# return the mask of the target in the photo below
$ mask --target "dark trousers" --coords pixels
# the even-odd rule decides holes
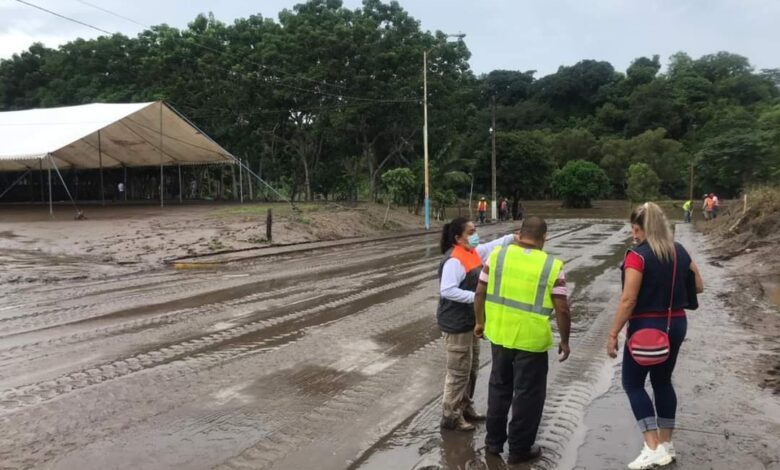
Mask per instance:
[[[489,383],[486,429],[487,433],[485,441],[488,446],[500,448],[508,441],[510,453],[520,453],[528,451],[534,443],[542,415],[546,394],[548,366],[548,356],[546,352],[536,353],[505,348],[492,343],[492,368]],[[507,427],[508,414],[511,406],[511,419]]]
[[[670,357],[664,363],[652,366],[641,366],[634,361],[627,347],[624,347],[622,370],[622,385],[628,396],[631,407],[641,432],[651,431],[659,428],[666,429],[673,429],[675,425],[677,398],[672,381],[672,376],[680,349],[687,333],[687,321],[686,316],[681,317],[673,317],[669,333],[670,345]],[[666,329],[667,318],[640,318],[630,318],[628,329],[628,336],[643,328]],[[652,400],[645,389],[645,384],[649,374],[655,400]]]

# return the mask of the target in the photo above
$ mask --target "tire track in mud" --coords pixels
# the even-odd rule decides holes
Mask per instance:
[[[9,413],[53,399],[65,394],[90,386],[129,375],[142,370],[177,361],[185,373],[195,368],[205,367],[231,359],[281,340],[287,340],[301,334],[295,329],[248,344],[225,349],[209,351],[222,343],[233,341],[241,337],[284,323],[319,314],[375,295],[435,278],[426,269],[424,273],[386,284],[382,283],[378,286],[313,307],[277,317],[256,321],[154,350],[138,354],[126,359],[115,361],[70,373],[47,381],[6,390],[0,393],[0,415]]]
[[[214,467],[220,470],[243,470],[272,468],[274,464],[306,444],[310,443],[332,434],[335,426],[346,425],[358,417],[375,404],[377,397],[389,391],[403,386],[403,378],[408,375],[408,371],[415,364],[436,362],[432,357],[441,355],[441,340],[437,339],[427,343],[372,377],[332,398],[320,406],[294,421],[287,424],[261,441],[246,449],[240,454]]]
[[[171,324],[194,317],[206,317],[211,321],[218,319],[227,314],[234,319],[247,315],[260,313],[268,308],[257,308],[255,304],[269,299],[280,300],[286,294],[305,291],[306,289],[290,281],[287,286],[268,291],[242,296],[219,302],[211,302],[191,309],[178,309],[155,316],[124,320],[120,323],[76,332],[47,339],[42,339],[6,348],[0,350],[0,362],[12,359],[24,359],[26,355],[33,354],[44,349],[72,344],[106,336],[147,329],[156,325]],[[336,289],[337,294],[339,285],[353,278],[363,282],[388,275],[388,273],[377,273],[369,274],[362,271],[334,280],[326,281],[324,286],[319,287],[321,297],[323,288]],[[394,270],[410,269],[429,263],[427,258],[395,265]],[[294,303],[304,303],[318,302],[317,297],[294,301]]]
[[[0,319],[0,339],[12,335],[106,316],[123,314],[127,309],[95,315],[94,310],[108,305],[127,304],[135,300],[149,298],[148,288],[153,290],[155,302],[151,304],[140,305],[128,310],[135,311],[146,311],[154,309],[166,308],[166,303],[172,304],[196,297],[208,297],[224,292],[231,294],[242,286],[258,289],[264,287],[262,283],[276,284],[285,282],[301,282],[307,280],[316,280],[318,276],[345,273],[363,268],[369,270],[382,260],[420,260],[419,252],[399,251],[388,251],[372,256],[360,258],[351,263],[342,259],[325,259],[319,263],[306,260],[306,265],[270,274],[264,273],[248,282],[237,279],[227,282],[221,281],[222,285],[217,289],[213,289],[214,279],[184,279],[167,288],[158,289],[154,286],[142,286],[141,291],[135,289],[120,297],[113,294],[109,297],[71,306],[49,308],[39,311],[32,310],[21,314]],[[200,290],[206,291],[195,295],[183,295]],[[239,272],[252,276],[252,272]],[[67,303],[68,299],[63,299],[60,304]]]
[[[415,294],[392,301],[393,310],[373,302],[373,298],[365,298],[366,304],[360,311],[331,321],[329,325],[314,322],[305,328],[305,334],[296,340],[246,354],[226,359],[215,355],[198,359],[197,369],[187,368],[179,361],[165,363],[157,367],[144,369],[122,381],[106,381],[99,387],[82,390],[86,396],[72,394],[60,396],[61,400],[49,401],[44,411],[56,416],[55,427],[51,428],[51,420],[41,420],[37,411],[30,407],[0,418],[7,425],[0,429],[0,459],[19,467],[39,466],[47,460],[41,460],[43,449],[75,448],[81,443],[102,439],[115,433],[123,432],[131,425],[145,419],[136,412],[116,416],[112,409],[119,403],[129,406],[142,400],[144,405],[136,409],[150,416],[155,416],[178,407],[192,395],[193,391],[205,386],[212,389],[220,383],[226,385],[240,383],[247,370],[264,370],[262,374],[253,377],[255,381],[275,372],[288,370],[298,365],[327,360],[326,366],[339,359],[338,351],[323,359],[323,353],[333,349],[333,344],[345,337],[371,337],[418,320],[422,312],[413,310],[419,303],[419,287],[412,285],[398,287]],[[271,401],[267,407],[261,408],[263,426],[280,427],[297,418],[298,414],[289,415],[288,410],[276,408]],[[165,392],[149,400],[138,394],[139,390],[159,390],[164,382]],[[87,415],[77,411],[88,405],[91,411]],[[3,449],[14,449],[18,452],[3,455]],[[237,359],[243,360],[230,366],[227,362]],[[376,306],[382,309],[381,314],[375,311]],[[62,433],[72,427],[72,433]],[[422,314],[429,315],[428,308]]]

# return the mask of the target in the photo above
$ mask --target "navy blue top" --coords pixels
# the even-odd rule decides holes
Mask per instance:
[[[673,261],[662,261],[654,254],[647,242],[644,242],[630,250],[644,259],[644,266],[642,282],[633,314],[667,312],[671,298]],[[692,260],[685,248],[680,243],[674,243],[677,255],[677,270],[674,288],[673,310],[685,309],[688,305],[688,297],[686,287]],[[622,278],[624,280],[625,267],[621,266],[623,271]]]

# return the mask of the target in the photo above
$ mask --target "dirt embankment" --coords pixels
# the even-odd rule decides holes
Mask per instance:
[[[385,206],[374,204],[359,204],[352,207],[336,204],[299,204],[296,212],[287,204],[220,204],[172,206],[163,208],[152,206],[85,206],[86,220],[74,220],[73,211],[66,207],[57,207],[52,219],[45,208],[33,206],[0,207],[0,261],[11,268],[0,273],[0,282],[22,283],[43,282],[66,278],[98,278],[108,275],[159,267],[162,260],[175,257],[207,254],[222,251],[270,246],[266,236],[266,218],[269,207],[273,210],[272,238],[274,244],[285,244],[373,235],[391,231],[421,229],[422,218],[409,213],[405,209],[391,210],[384,225]]]
[[[777,249],[780,244],[780,187],[755,189],[747,192],[747,199],[733,202],[722,216],[710,222],[701,222],[699,225],[707,236],[705,240],[714,259],[727,265],[734,274],[729,283],[730,289],[717,294],[729,305],[733,307],[746,327],[767,338],[780,337],[780,253]],[[775,346],[761,352],[756,372],[759,380],[776,394],[780,394],[780,348]]]

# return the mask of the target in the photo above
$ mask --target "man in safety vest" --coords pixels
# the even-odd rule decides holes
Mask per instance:
[[[683,204],[682,208],[684,212],[684,221],[685,223],[689,223],[691,222],[692,210],[692,200],[688,200]]]
[[[482,197],[479,202],[478,205],[478,211],[480,223],[483,224],[485,223],[486,214],[487,206],[487,202],[485,197]]]
[[[513,464],[538,458],[542,453],[539,445],[534,445],[545,401],[548,366],[548,350],[554,345],[549,316],[555,310],[560,337],[559,361],[565,361],[571,352],[569,347],[570,317],[562,262],[543,251],[547,230],[546,222],[541,217],[533,216],[525,220],[515,243],[494,250],[483,268],[475,296],[476,336],[485,336],[491,342],[492,358],[492,369],[489,381],[486,446],[488,453],[501,454],[505,441],[509,443],[508,463]],[[512,415],[507,434],[507,417],[511,406]]]

